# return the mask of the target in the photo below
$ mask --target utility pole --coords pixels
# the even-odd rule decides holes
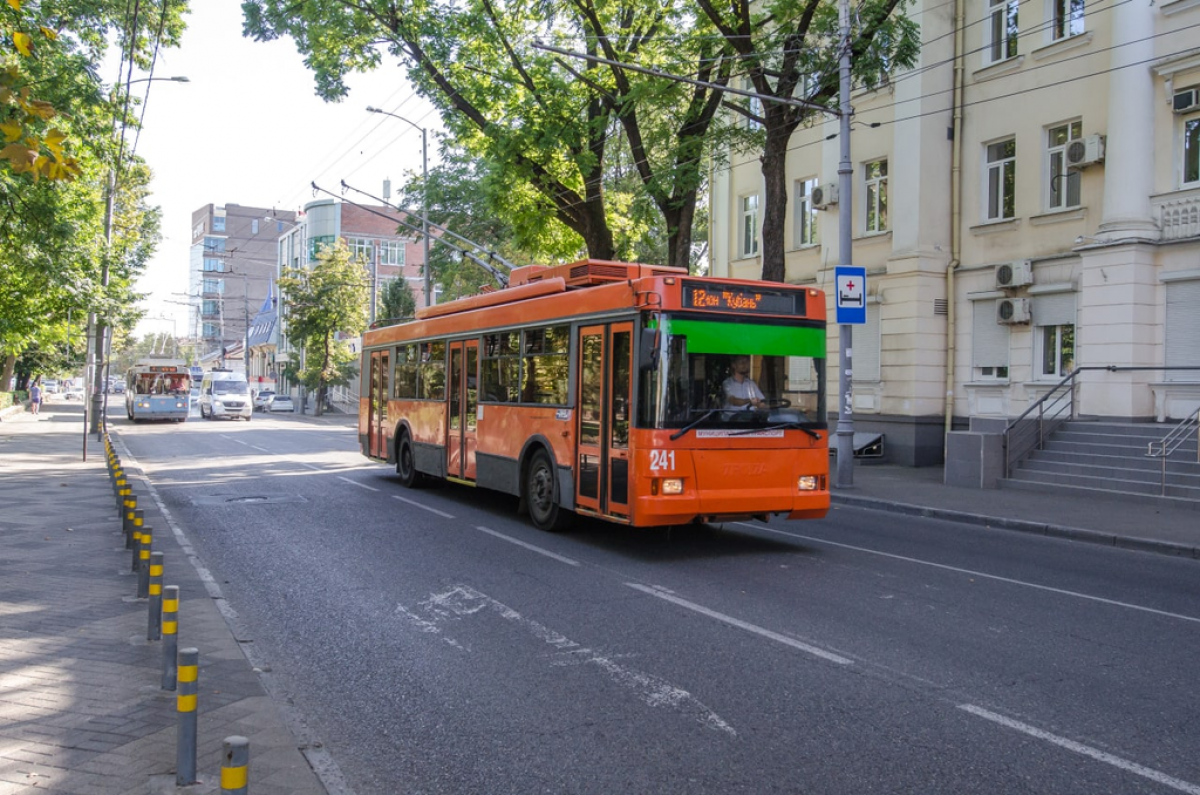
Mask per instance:
[[[840,51],[839,63],[840,83],[840,120],[839,143],[840,147],[839,178],[839,261],[842,266],[852,265],[852,232],[853,210],[852,194],[853,174],[850,139],[852,110],[850,102],[851,85],[850,30],[849,0],[838,0]],[[835,484],[839,488],[853,487],[853,433],[852,364],[853,326],[848,323],[841,323],[839,329],[838,418],[836,429],[837,466]]]

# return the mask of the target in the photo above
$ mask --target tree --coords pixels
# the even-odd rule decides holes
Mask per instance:
[[[366,274],[340,239],[335,246],[322,248],[312,268],[285,268],[279,282],[288,338],[303,350],[303,365],[289,366],[287,372],[307,388],[317,390],[317,415],[323,412],[327,387],[347,385],[354,376],[357,359],[344,338],[359,336],[367,327],[370,287]]]
[[[728,107],[762,125],[762,134],[758,139],[765,187],[762,239],[762,280],[783,281],[788,192],[786,161],[791,136],[801,124],[821,113],[820,107],[832,107],[839,94],[838,63],[840,51],[837,4],[832,0],[735,0],[717,4],[709,0],[695,0],[735,52],[756,93],[765,99],[753,102],[727,103]],[[913,66],[920,49],[917,24],[899,13],[908,0],[861,0],[853,10],[860,23],[851,35],[852,78],[860,85],[873,86],[884,81],[891,70]],[[804,99],[808,107],[782,103],[771,99]],[[851,212],[845,206],[838,212]]]
[[[382,291],[380,299],[380,310],[377,315],[389,324],[414,317],[416,310],[416,300],[407,282],[402,278],[388,280]]]
[[[587,256],[611,260],[645,248],[638,237],[648,227],[666,241],[668,264],[689,266],[696,201],[704,176],[703,140],[720,104],[720,92],[640,76],[619,68],[581,62],[569,63],[527,44],[529,31],[541,30],[584,51],[720,81],[727,79],[732,64],[722,38],[707,36],[686,1],[636,0],[610,5],[576,0],[552,10],[538,1],[497,4],[490,0],[472,0],[459,4],[394,3],[390,0],[344,0],[338,3],[295,3],[290,0],[246,0],[246,33],[262,41],[290,34],[315,74],[319,94],[330,100],[345,96],[344,75],[374,68],[382,62],[380,43],[409,66],[409,80],[439,108],[456,145],[482,161],[513,195],[502,209],[515,235],[546,227],[552,218],[576,234]],[[636,175],[640,192],[622,194],[631,184],[609,167],[619,147],[629,147],[628,171]],[[652,207],[661,214],[655,223],[643,223]]]

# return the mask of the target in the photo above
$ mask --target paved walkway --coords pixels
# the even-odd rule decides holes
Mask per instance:
[[[109,795],[176,793],[176,694],[162,690],[162,643],[147,641],[148,602],[135,598],[136,586],[101,443],[89,437],[87,461],[83,461],[83,409],[79,404],[48,403],[39,417],[8,411],[0,423],[0,701],[0,794]],[[179,646],[199,649],[197,784],[177,789],[188,793],[219,792],[223,739],[235,734],[250,739],[249,791],[258,795],[319,795],[340,789],[340,776],[321,748],[305,746],[303,725],[268,696],[269,675],[254,669],[221,609],[215,583],[207,584],[170,527],[138,471],[129,472],[147,525],[154,530],[154,550],[164,552],[164,584],[180,586]],[[322,767],[328,791],[312,767]]]
[[[50,402],[39,417],[10,409],[0,421],[0,732],[0,795],[43,793],[82,795],[175,792],[176,716],[174,694],[161,689],[161,643],[146,641],[147,602],[138,599],[101,445],[91,436],[85,462],[82,405]],[[271,676],[252,665],[253,653],[233,614],[181,535],[174,533],[148,486],[137,471],[130,472],[148,526],[154,528],[154,550],[165,552],[165,584],[181,587],[179,646],[200,649],[198,783],[180,792],[218,792],[223,739],[234,734],[250,738],[250,792],[260,795],[301,795],[348,791],[334,762],[307,736],[302,719],[270,696]],[[1200,508],[1163,507],[1111,498],[1086,499],[1004,490],[985,491],[944,486],[941,471],[861,463],[854,468],[854,488],[835,490],[834,504],[952,519],[1004,529],[1054,535],[1162,553],[1200,557]],[[352,425],[355,418],[334,414],[321,420]]]

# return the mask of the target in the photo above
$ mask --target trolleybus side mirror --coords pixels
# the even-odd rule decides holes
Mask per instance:
[[[645,330],[641,337],[638,360],[640,370],[644,372],[653,371],[658,368],[660,353],[660,341],[661,333],[658,328]]]

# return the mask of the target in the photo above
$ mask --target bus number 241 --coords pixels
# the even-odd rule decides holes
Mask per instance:
[[[650,450],[651,455],[650,466],[652,470],[668,470],[673,471],[675,468],[675,451],[671,450]]]

